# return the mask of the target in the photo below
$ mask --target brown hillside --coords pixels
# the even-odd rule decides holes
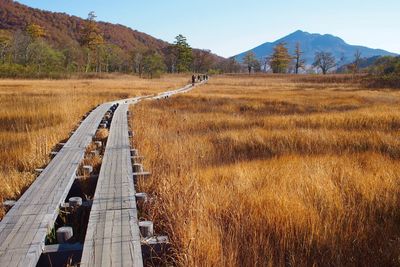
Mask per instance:
[[[75,16],[71,16],[64,13],[56,13],[28,7],[12,0],[0,0],[0,29],[6,29],[12,31],[24,29],[30,23],[35,23],[45,28],[47,33],[47,40],[56,47],[63,47],[69,44],[73,45],[79,43],[79,37],[80,30],[83,26],[83,19]],[[168,45],[168,43],[141,32],[136,31],[124,26],[109,23],[99,22],[99,27],[104,33],[104,38],[110,43],[117,45],[127,51],[131,51],[143,47],[160,50]]]

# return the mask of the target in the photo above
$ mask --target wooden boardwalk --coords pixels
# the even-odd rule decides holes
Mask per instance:
[[[96,189],[87,232],[84,247],[81,266],[143,266],[140,236],[137,218],[137,214],[131,157],[130,150],[130,142],[128,134],[128,124],[127,119],[128,104],[123,103],[117,108],[112,121],[109,136]]]
[[[77,130],[60,151],[17,202],[13,208],[9,211],[0,223],[0,266],[36,266],[45,245],[45,239],[52,227],[58,215],[58,209],[61,203],[63,203],[74,181],[78,167],[84,156],[85,149],[89,144],[95,134],[101,120],[105,113],[111,106],[111,104],[105,104],[98,107],[85,119]]]
[[[104,115],[113,104],[119,104],[113,118],[91,210],[87,232],[83,250],[82,266],[143,266],[135,196],[128,130],[127,112],[129,104],[133,104],[146,99],[156,99],[167,98],[175,94],[184,93],[195,87],[189,85],[180,89],[166,92],[153,96],[143,96],[102,104],[89,114],[65,145],[13,207],[6,215],[0,223],[0,266],[21,266],[25,267],[36,266],[45,246],[45,238],[53,226],[58,215],[59,207],[64,201],[76,177],[76,172],[84,156],[85,149],[91,142]]]

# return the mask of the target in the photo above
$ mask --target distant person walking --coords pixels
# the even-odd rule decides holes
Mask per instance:
[[[194,86],[195,85],[196,79],[195,75],[192,75],[192,86]]]

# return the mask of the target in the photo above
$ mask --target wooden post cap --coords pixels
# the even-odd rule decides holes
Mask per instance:
[[[99,151],[97,150],[92,150],[90,153],[92,157],[98,156],[99,155]]]
[[[133,172],[136,173],[140,173],[144,172],[144,170],[143,165],[138,163],[134,163],[133,166]]]
[[[131,151],[131,156],[133,157],[138,156],[138,149],[131,149],[130,153]]]
[[[93,171],[93,167],[89,165],[85,165],[84,167],[83,165],[83,171],[85,175],[90,175]]]
[[[147,193],[136,193],[135,195],[137,203],[138,202],[143,202],[141,203],[147,202],[148,198],[148,197]]]
[[[142,221],[140,222],[139,223],[139,227],[141,234],[143,238],[153,237],[154,236],[153,223],[152,221]]]
[[[73,229],[74,228],[66,226],[68,227],[62,227],[58,229],[57,229],[56,233],[57,241],[59,244],[64,244],[68,242],[73,236]]]
[[[3,202],[3,206],[7,208],[12,208],[16,203],[16,201],[12,200],[6,200]]]
[[[73,197],[69,198],[69,206],[72,207],[78,207],[82,206],[83,201],[81,197]]]
[[[100,141],[95,141],[94,144],[95,144],[97,148],[101,148],[102,146],[102,142]]]

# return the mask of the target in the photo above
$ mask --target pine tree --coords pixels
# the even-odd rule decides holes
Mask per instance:
[[[270,65],[273,71],[273,73],[286,73],[288,69],[289,65],[291,61],[291,57],[288,52],[288,50],[285,45],[285,43],[280,43],[274,47],[274,51],[271,57],[270,61]]]
[[[174,44],[174,49],[176,54],[177,60],[176,65],[176,69],[178,73],[182,72],[186,72],[190,71],[190,67],[193,60],[192,48],[191,48],[187,42],[187,38],[182,35],[178,35]]]

